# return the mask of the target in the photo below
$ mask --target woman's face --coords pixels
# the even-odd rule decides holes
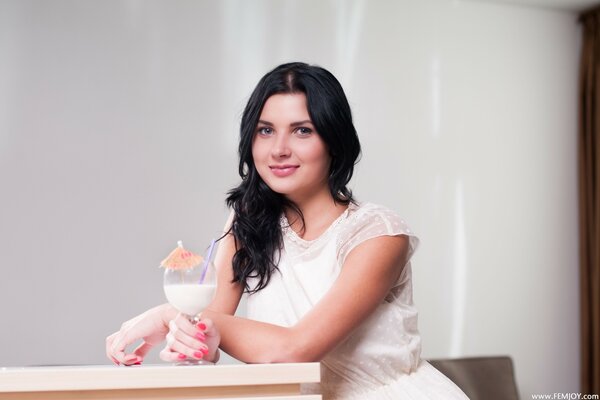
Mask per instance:
[[[294,94],[277,94],[268,98],[262,110],[253,140],[252,151],[255,166],[259,174],[266,184],[274,191],[284,195],[297,203],[328,189],[329,168],[331,160],[326,145],[316,130],[310,119],[306,104],[306,96],[302,93]]]

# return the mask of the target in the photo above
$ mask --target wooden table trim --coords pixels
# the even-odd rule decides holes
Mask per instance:
[[[307,400],[320,399],[321,395],[300,395],[300,387],[302,383],[314,383],[320,381],[320,363],[295,363],[291,364],[234,364],[193,366],[147,365],[131,367],[99,366],[28,367],[20,368],[0,368],[0,399],[132,399],[257,399],[297,399]]]

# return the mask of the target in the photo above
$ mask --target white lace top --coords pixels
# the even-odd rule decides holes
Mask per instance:
[[[412,297],[411,266],[409,261],[403,268],[401,275],[385,299],[367,320],[321,361],[321,385],[305,385],[302,390],[308,393],[323,393],[323,399],[393,399],[406,398],[413,399],[466,398],[454,384],[427,363],[420,361],[421,341],[417,327],[417,311],[414,306]],[[345,212],[333,222],[325,232],[315,240],[303,240],[290,228],[286,218],[282,217],[284,244],[278,266],[281,273],[275,272],[266,288],[248,297],[248,318],[283,326],[292,326],[320,300],[333,284],[340,273],[347,255],[362,242],[383,235],[405,235],[409,237],[409,260],[418,244],[418,239],[403,220],[391,210],[371,203],[358,205],[351,204]]]

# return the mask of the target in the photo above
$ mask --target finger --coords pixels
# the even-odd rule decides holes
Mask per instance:
[[[205,334],[196,328],[193,328],[194,336],[189,335],[181,329],[180,330],[174,320],[169,322],[169,326],[170,330],[167,336],[167,343],[170,347],[176,341],[180,342],[184,345],[192,349],[197,350],[201,350],[207,347],[204,342],[205,338]]]
[[[120,363],[124,363],[125,361],[125,357],[126,355],[124,351],[124,347],[117,345],[114,341],[110,349],[110,353],[114,359],[115,359]]]
[[[176,339],[174,334],[170,332],[167,336],[167,343],[166,347],[172,352],[180,353],[190,358],[198,359],[202,359],[209,352],[208,348],[205,344],[201,343],[198,347],[191,347],[187,345]]]
[[[183,330],[186,334],[193,337],[198,329],[192,322],[190,322],[186,316],[180,313],[179,313],[174,320],[171,320],[177,325],[178,329],[179,329]]]
[[[204,342],[207,346],[210,349],[205,358],[212,361],[217,361],[219,358],[218,348],[220,341],[220,333],[217,326],[213,322],[211,319],[207,318],[199,321],[197,325],[200,330],[205,334],[205,338]]]
[[[105,345],[105,351],[107,356],[114,364],[118,365],[122,364],[113,356],[112,347],[113,349],[113,343],[114,339],[117,334],[118,333],[112,333],[114,334],[110,335],[106,338]]]
[[[111,349],[112,351],[112,345],[113,339],[115,334],[111,334],[113,335],[109,335],[105,340],[105,352],[108,358],[111,359],[113,359]]]
[[[119,333],[114,337],[110,350],[110,354],[119,362],[126,365],[130,365],[142,361],[137,359],[137,355],[131,354],[126,353],[126,348],[132,341],[128,339],[128,335],[125,333]]]
[[[118,366],[122,364],[115,358],[111,355],[107,355],[110,360],[116,365]]]
[[[215,325],[211,319],[207,318],[205,319],[201,319],[198,323],[197,325],[198,329],[205,333],[206,336],[216,336],[218,333],[217,329]]]
[[[126,354],[124,358],[123,364],[127,366],[138,364],[140,364],[143,359],[134,354]]]
[[[144,360],[143,359],[146,355],[152,348],[153,346],[145,341],[138,346],[134,349],[133,354],[134,354],[139,357],[138,358],[140,362]]]
[[[168,347],[164,347],[159,354],[159,358],[164,361],[169,362],[173,362],[182,361],[188,358],[187,357],[187,356],[183,354],[173,351]]]
[[[175,342],[176,340],[172,331],[171,331],[166,335],[165,340],[166,338],[166,345],[167,347],[171,347]]]

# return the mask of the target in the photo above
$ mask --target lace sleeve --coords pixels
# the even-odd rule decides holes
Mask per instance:
[[[338,260],[340,267],[344,263],[346,258],[351,251],[356,247],[367,240],[381,236],[392,236],[405,235],[409,237],[409,251],[407,261],[408,262],[418,246],[419,240],[403,219],[402,219],[393,211],[384,207],[368,204],[363,206],[352,216],[352,220],[344,228],[340,235],[340,239],[338,245]]]

